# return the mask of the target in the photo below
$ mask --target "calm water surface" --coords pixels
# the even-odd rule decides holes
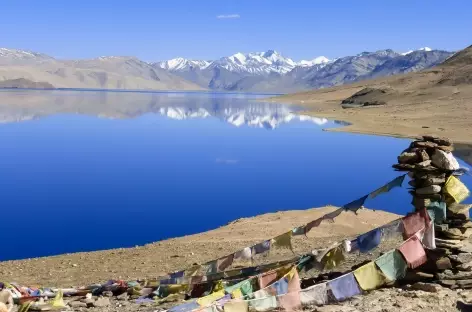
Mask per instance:
[[[408,140],[353,134],[325,132],[323,128],[338,127],[339,123],[320,118],[299,117],[291,113],[298,108],[281,105],[256,102],[257,95],[196,93],[147,93],[48,91],[0,91],[0,190],[2,197],[2,232],[12,239],[2,245],[1,260],[138,245],[158,240],[212,229],[235,219],[279,210],[304,209],[330,204],[339,206],[365,195],[398,175],[391,167],[399,153],[409,145]],[[411,210],[410,198],[405,187],[367,202],[366,206],[403,214]],[[472,179],[464,176],[463,180],[472,190]]]

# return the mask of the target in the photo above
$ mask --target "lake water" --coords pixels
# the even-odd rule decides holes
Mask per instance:
[[[0,260],[13,259],[139,245],[167,238],[213,229],[235,219],[280,210],[303,209],[330,204],[340,206],[369,193],[400,174],[391,168],[398,154],[410,144],[407,140],[354,134],[327,132],[322,129],[342,126],[338,123],[320,118],[300,117],[291,113],[298,108],[284,105],[255,102],[263,95],[195,93],[155,93],[4,90],[0,92],[0,189],[2,201],[2,233],[9,241],[3,240]],[[405,182],[404,188],[399,188],[365,203],[369,207],[404,214],[412,209]],[[471,176],[461,179],[472,189]]]

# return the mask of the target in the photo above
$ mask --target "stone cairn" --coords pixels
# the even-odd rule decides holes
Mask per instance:
[[[407,171],[410,178],[409,184],[411,188],[410,193],[413,197],[412,204],[417,212],[425,208],[429,211],[433,206],[446,205],[446,218],[435,218],[436,250],[427,250],[428,262],[420,267],[407,273],[405,283],[416,282],[430,282],[454,289],[463,289],[472,288],[472,243],[469,239],[472,234],[472,223],[469,219],[469,210],[472,205],[465,205],[457,204],[445,191],[445,183],[451,175],[455,175],[459,180],[460,175],[459,164],[452,154],[453,144],[450,139],[431,136],[425,136],[411,143],[410,147],[401,153],[398,157],[398,163],[392,166],[399,171]]]

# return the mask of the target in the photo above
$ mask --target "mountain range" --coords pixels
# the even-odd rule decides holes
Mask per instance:
[[[389,49],[372,52],[363,52],[357,55],[331,59],[321,56],[309,60],[295,61],[274,50],[264,52],[238,53],[215,60],[193,60],[179,58],[158,62],[145,62],[134,57],[113,56],[79,60],[60,60],[41,53],[19,50],[0,48],[0,86],[7,87],[51,86],[57,88],[139,89],[172,90],[204,90],[284,93],[330,87],[372,78],[411,72],[426,69],[441,63],[454,53],[426,48],[400,53]]]

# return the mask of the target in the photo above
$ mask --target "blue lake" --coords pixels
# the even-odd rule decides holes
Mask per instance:
[[[398,154],[409,145],[409,140],[323,131],[327,128],[343,126],[337,122],[301,116],[292,113],[297,107],[254,101],[264,96],[247,94],[44,91],[0,90],[0,189],[2,200],[2,232],[11,239],[2,245],[0,260],[14,259],[139,245],[171,237],[195,233],[215,228],[235,219],[280,210],[305,209],[329,204],[341,206],[366,194],[401,174],[391,168]],[[402,214],[412,210],[406,182],[404,186],[367,202],[365,206]],[[472,189],[472,177],[466,176],[461,179]]]

